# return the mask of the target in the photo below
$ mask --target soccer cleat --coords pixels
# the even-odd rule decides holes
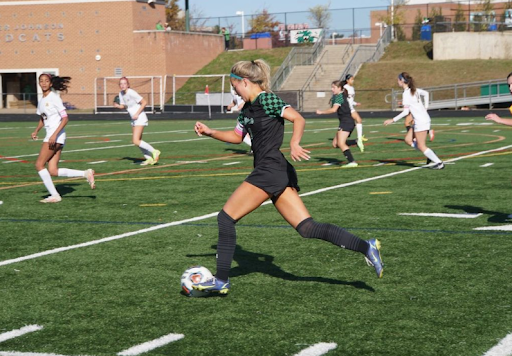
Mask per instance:
[[[365,256],[366,261],[368,265],[374,267],[378,278],[382,278],[383,272],[383,263],[380,254],[380,249],[381,245],[379,240],[375,239],[367,240],[369,246],[368,250]]]
[[[153,163],[151,164],[156,164],[158,162],[160,154],[161,154],[161,151],[157,150],[155,150],[152,152],[153,158]]]
[[[369,140],[363,135],[362,134],[361,139],[364,143],[365,142]]]
[[[147,158],[146,160],[140,163],[141,166],[145,166],[154,164],[153,158]]]
[[[356,162],[349,162],[351,163],[347,163],[347,164],[342,166],[341,168],[354,168],[358,166],[358,163]]]
[[[435,135],[435,133],[433,129],[429,130],[429,135],[430,141],[434,141]]]
[[[440,170],[445,168],[445,167],[443,162],[440,162],[430,167],[432,169]]]
[[[196,290],[209,292],[213,293],[226,294],[229,292],[230,288],[230,284],[229,280],[227,281],[223,281],[218,279],[214,277],[215,278],[213,278],[201,283],[196,283],[192,284],[192,288]]]
[[[85,174],[87,181],[89,184],[91,188],[91,189],[95,189],[95,181],[94,177],[95,171],[91,169],[87,169],[85,172]]]
[[[62,199],[60,195],[56,195],[52,196],[52,195],[44,199],[40,200],[41,203],[57,203],[61,201]]]
[[[362,137],[360,138],[358,138],[357,141],[357,145],[361,152],[364,152],[364,146]]]

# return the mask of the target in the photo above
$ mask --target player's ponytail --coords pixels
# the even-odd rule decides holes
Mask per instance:
[[[414,95],[416,91],[416,87],[415,82],[412,76],[406,72],[403,72],[399,74],[399,79],[400,79],[406,84],[407,84],[410,90],[412,95]]]
[[[59,77],[58,75],[54,75],[49,73],[44,73],[39,76],[39,80],[44,75],[48,77],[48,78],[52,84],[52,89],[59,91],[68,92],[69,82],[71,81],[71,77]]]
[[[245,78],[254,83],[259,85],[262,90],[266,92],[271,92],[270,84],[270,67],[264,60],[260,59],[249,61],[240,61],[234,64],[231,69],[232,77],[240,80]]]

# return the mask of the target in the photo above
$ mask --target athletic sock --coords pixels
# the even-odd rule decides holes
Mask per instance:
[[[85,177],[85,171],[81,170],[77,170],[64,168],[59,168],[58,171],[58,176],[61,177]]]
[[[301,222],[296,228],[296,230],[303,238],[315,238],[330,242],[333,244],[349,250],[360,252],[366,254],[369,245],[367,241],[361,239],[338,226],[331,224],[315,222],[311,216]]]
[[[243,140],[244,143],[250,146],[252,146],[252,143],[251,138],[249,134],[246,134]]]
[[[349,163],[354,161],[354,159],[351,153],[350,149],[346,149],[348,150],[343,151],[343,153],[347,159]]]
[[[435,163],[439,163],[442,162],[434,152],[429,148],[427,148],[423,153],[425,156],[433,162]]]
[[[361,123],[357,123],[356,126],[356,130],[358,139],[361,139],[363,135],[363,130],[362,125]]]
[[[41,170],[38,173],[50,195],[54,196],[59,195],[55,187],[50,174],[48,170],[45,168]]]
[[[218,232],[217,257],[217,267],[216,276],[219,280],[226,281],[229,279],[229,275],[236,246],[236,232],[235,225],[238,221],[233,219],[223,210],[221,210],[217,217],[219,231]]]
[[[151,145],[146,142],[142,140],[141,139],[139,146],[139,147],[141,150],[145,150],[149,152],[150,154],[155,150]],[[143,152],[144,154],[144,151]]]

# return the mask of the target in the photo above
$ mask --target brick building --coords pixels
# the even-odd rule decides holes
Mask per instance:
[[[0,0],[0,108],[11,108],[28,102],[37,103],[37,93],[41,91],[36,81],[40,73],[52,72],[58,75],[72,77],[70,91],[62,96],[63,100],[78,108],[92,109],[105,90],[101,81],[95,78],[129,76],[152,76],[163,78],[167,75],[180,74],[193,74],[220,54],[224,48],[223,38],[219,35],[154,30],[157,20],[165,21],[165,2],[160,0],[148,4],[147,0]],[[163,89],[167,96],[163,100],[168,100],[169,90]]]

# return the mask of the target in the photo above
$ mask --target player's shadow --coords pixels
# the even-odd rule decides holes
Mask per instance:
[[[416,164],[401,160],[377,160],[377,162],[387,164],[391,163],[396,165],[399,166],[415,167],[418,165],[414,165]]]
[[[96,199],[96,195],[90,195],[86,196],[82,195],[69,195],[71,194],[77,190],[73,187],[82,184],[80,183],[64,183],[62,184],[58,184],[55,186],[57,190],[61,196],[66,196],[66,198],[85,198]]]
[[[479,213],[489,215],[488,222],[499,223],[510,223],[510,217],[511,213],[506,213],[494,211],[487,210],[481,207],[472,206],[466,205],[445,205],[448,209],[461,210],[467,213],[472,214],[477,214]]]
[[[226,148],[225,151],[229,151],[236,154],[249,154],[250,152],[250,148],[246,149],[234,148],[229,147],[231,148]]]
[[[263,273],[276,278],[291,281],[300,281],[324,283],[349,286],[374,292],[375,290],[362,281],[355,281],[351,282],[328,278],[322,277],[297,276],[283,270],[274,263],[274,257],[270,255],[255,253],[245,250],[237,243],[233,260],[239,265],[231,269],[230,277],[235,277],[253,273]],[[186,257],[193,257],[214,256],[217,254],[214,253],[210,254],[188,255]],[[216,250],[217,246],[212,244],[212,249]]]
[[[123,157],[122,160],[125,160],[130,161],[135,164],[139,164],[143,162],[145,160],[141,158],[127,157]]]
[[[338,160],[340,159],[329,157],[315,157],[315,161],[316,160],[320,162],[324,162],[333,165],[341,165],[343,161]]]

